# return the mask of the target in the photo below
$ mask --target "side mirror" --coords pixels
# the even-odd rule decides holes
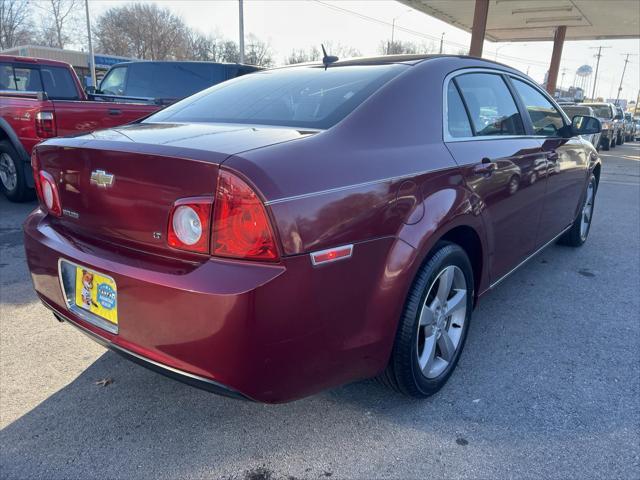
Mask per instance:
[[[601,123],[596,117],[577,115],[572,118],[572,131],[573,135],[587,135],[600,133],[602,129]]]
[[[91,95],[96,93],[96,88],[93,86],[88,86],[85,88],[85,92],[87,95]]]
[[[623,116],[619,114],[615,115],[614,119],[617,120],[622,120],[623,118]]]

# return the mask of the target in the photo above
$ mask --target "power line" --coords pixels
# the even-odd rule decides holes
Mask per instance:
[[[393,27],[397,30],[419,37],[438,42],[440,42],[441,38],[396,25],[384,20],[366,15],[349,9],[328,3],[321,0],[313,0],[317,3],[325,7],[338,12],[355,16],[363,20],[382,25]],[[520,58],[513,56],[498,54],[499,57],[512,61],[517,61],[524,64],[532,64],[544,67],[549,67],[546,62],[535,60],[528,60],[524,62]],[[468,50],[468,45],[450,41],[443,41],[442,43],[449,46],[456,47],[461,49]]]

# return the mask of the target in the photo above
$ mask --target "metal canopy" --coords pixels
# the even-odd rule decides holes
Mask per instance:
[[[640,1],[635,0],[490,0],[485,38],[494,42],[541,41],[553,41],[556,28],[563,25],[567,27],[565,40],[619,39],[640,37]],[[471,33],[476,0],[398,0],[415,9]]]

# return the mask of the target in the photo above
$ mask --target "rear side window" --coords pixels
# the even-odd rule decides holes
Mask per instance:
[[[400,64],[379,65],[348,65],[325,68],[321,66],[293,67],[262,71],[239,77],[212,87],[192,97],[172,105],[148,118],[146,122],[200,122],[278,125],[299,128],[324,129],[329,128],[346,116],[385,83],[410,67]]]
[[[14,76],[17,91],[37,92],[41,92],[43,89],[38,69],[14,65]]]
[[[0,90],[17,90],[13,70],[13,66],[9,64],[0,64]]]
[[[447,94],[447,115],[448,129],[450,136],[457,138],[474,136],[473,134],[465,108],[458,91],[453,81],[449,82]]]
[[[41,66],[40,71],[45,91],[50,99],[69,100],[76,100],[79,98],[76,84],[74,82],[70,72],[65,68],[61,67],[45,66]]]
[[[187,97],[208,87],[226,80],[225,67],[220,65],[193,63],[140,63],[129,66],[126,95],[137,97],[148,97],[156,99],[177,99]]]
[[[466,104],[477,136],[524,135],[524,130],[522,120],[510,91],[500,75],[487,73],[472,73],[456,76],[456,81]]]
[[[512,82],[523,102],[531,119],[533,126],[534,134],[543,136],[552,137],[558,136],[560,131],[565,125],[562,115],[544,95],[528,84],[520,80],[513,78]]]

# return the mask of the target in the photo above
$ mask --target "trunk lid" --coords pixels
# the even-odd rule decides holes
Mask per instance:
[[[87,239],[95,239],[146,250],[176,251],[167,246],[166,238],[169,215],[175,201],[182,198],[206,196],[213,197],[215,191],[219,166],[229,156],[239,152],[301,137],[303,134],[291,129],[282,129],[205,125],[140,124],[69,138],[58,138],[47,141],[37,147],[40,168],[52,175],[58,187],[63,213],[62,217],[55,220],[56,224]]]

